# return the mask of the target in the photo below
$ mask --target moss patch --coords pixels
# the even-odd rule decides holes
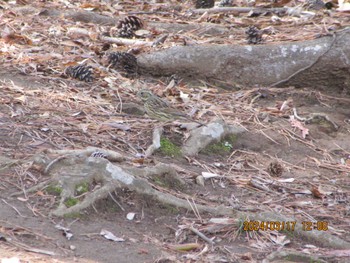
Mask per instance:
[[[161,146],[159,150],[161,153],[167,156],[174,157],[180,157],[181,155],[181,151],[180,147],[177,146],[168,139],[166,138],[161,138],[160,142]]]
[[[161,175],[156,175],[152,177],[153,182],[158,185],[165,188],[177,190],[182,191],[184,190],[184,186],[182,182],[177,178],[169,174],[163,174]]]
[[[231,135],[227,136],[219,142],[210,144],[204,149],[201,152],[208,155],[215,154],[220,155],[224,155],[229,154],[232,150],[235,143],[237,139],[237,136],[235,135]]]
[[[52,195],[59,196],[61,195],[62,191],[63,190],[61,186],[57,185],[49,185],[46,189],[45,187],[45,192],[48,194]]]
[[[89,191],[89,183],[85,182],[81,183],[77,185],[76,184],[75,191],[76,195],[80,195],[85,193]]]
[[[77,204],[78,203],[78,199],[70,197],[71,198],[67,198],[64,203],[68,208],[73,206]]]

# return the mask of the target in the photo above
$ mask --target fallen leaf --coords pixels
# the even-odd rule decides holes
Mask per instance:
[[[309,133],[309,129],[305,128],[302,123],[294,118],[294,116],[290,116],[290,120],[289,120],[293,128],[294,127],[300,129],[302,133],[302,138],[303,136],[304,140]]]
[[[189,251],[195,249],[200,248],[201,245],[197,243],[187,243],[183,244],[169,245],[168,246],[171,250],[180,251]]]
[[[100,235],[104,236],[106,239],[117,242],[123,242],[126,241],[122,238],[119,238],[114,235],[114,234],[109,231],[102,229],[100,233]]]

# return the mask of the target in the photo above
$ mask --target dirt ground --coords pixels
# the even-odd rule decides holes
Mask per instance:
[[[92,35],[75,37],[61,32],[65,26],[88,26],[90,30],[98,30],[93,23],[72,22],[70,18],[39,16],[33,14],[21,16],[16,8],[2,13],[16,31],[36,41],[43,36],[43,42],[33,44],[18,36],[18,43],[2,38],[2,66],[0,74],[0,258],[2,263],[11,258],[13,262],[259,262],[327,262],[349,262],[350,188],[350,94],[345,83],[343,92],[336,93],[331,90],[319,90],[285,88],[246,87],[229,91],[218,89],[203,81],[184,80],[164,93],[170,79],[145,76],[128,79],[113,71],[102,70],[96,50],[106,46]],[[162,203],[147,196],[139,195],[127,188],[120,188],[82,212],[61,218],[49,215],[57,205],[59,197],[42,188],[30,194],[26,190],[48,180],[49,176],[39,169],[33,159],[48,155],[48,150],[84,149],[90,146],[121,152],[133,160],[128,165],[141,169],[161,162],[173,167],[185,185],[179,189],[173,181],[162,185],[162,180],[148,179],[153,187],[188,201],[193,207],[188,210]],[[246,132],[224,140],[192,157],[168,156],[160,150],[146,160],[142,155],[152,141],[152,131],[159,123],[147,117],[125,109],[129,102],[143,107],[135,93],[144,86],[171,100],[177,107],[187,111],[190,107],[181,102],[179,89],[187,96],[192,109],[197,109],[197,119],[208,124],[220,116],[227,124],[243,127]],[[99,65],[99,78],[88,83],[63,76],[64,68],[73,61],[89,57],[95,66]],[[247,231],[248,221],[262,222],[260,215],[267,212],[273,213],[275,222],[286,223],[291,217],[301,229],[279,231],[273,230]],[[196,203],[212,207],[224,206],[247,215],[240,218],[196,211]],[[286,41],[303,40],[303,34],[298,34],[294,22],[286,21],[295,34],[283,34],[282,25],[276,35],[269,35],[268,40]],[[190,135],[187,131],[174,124],[164,132],[168,138],[180,144]],[[118,242],[112,241],[100,234],[103,229],[124,240]],[[243,44],[242,30],[234,28],[242,34],[228,39],[233,44]],[[57,226],[66,227],[73,236],[70,240]],[[200,184],[197,178],[205,173],[213,176]],[[316,29],[307,23],[308,40]],[[215,15],[213,19],[229,21],[232,17]],[[234,21],[241,25],[252,18],[242,17]],[[135,219],[127,219],[128,213],[135,213]],[[35,27],[20,26],[23,18],[23,25],[34,23]],[[110,49],[121,50],[119,45],[111,45]],[[49,36],[49,27],[58,31]],[[157,15],[152,15],[148,20],[157,21]],[[198,22],[199,16],[187,19]],[[58,4],[52,0],[47,6]],[[174,35],[171,41],[180,41]],[[197,229],[200,233],[192,231],[191,227]],[[287,36],[298,36],[291,40]]]
[[[301,90],[287,89],[256,101],[256,108],[263,110],[291,97],[301,116],[305,116],[311,113],[322,113],[339,126],[337,130],[328,122],[324,120],[304,125],[311,131],[306,140],[300,137],[300,131],[290,128],[293,137],[285,134],[283,128],[288,125],[288,120],[282,116],[272,116],[273,120],[265,124],[265,130],[256,129],[261,125],[252,119],[242,122],[250,130],[240,136],[230,153],[209,155],[201,154],[190,165],[183,158],[173,160],[158,154],[155,158],[166,163],[174,163],[193,174],[203,170],[199,163],[211,166],[216,163],[224,164],[216,171],[226,175],[228,179],[212,180],[203,187],[195,184],[193,176],[183,178],[189,183],[185,191],[192,196],[220,203],[229,200],[237,205],[238,210],[251,211],[251,218],[256,213],[273,209],[287,215],[299,218],[298,225],[305,219],[305,214],[319,220],[328,222],[329,230],[349,241],[350,237],[347,229],[349,208],[348,197],[349,185],[347,161],[350,146],[348,141],[350,111],[347,105],[350,97],[344,96],[337,98],[329,97],[324,93]],[[23,262],[67,262],[154,262],[158,259],[180,260],[186,253],[169,250],[169,244],[176,243],[175,233],[179,226],[192,221],[198,223],[198,219],[189,211],[173,208],[134,194],[128,191],[119,193],[117,198],[126,211],[122,211],[111,199],[103,200],[77,218],[51,218],[47,216],[55,201],[55,197],[42,193],[37,193],[31,196],[14,198],[8,196],[25,185],[31,185],[47,179],[36,170],[22,165],[13,165],[6,170],[4,164],[1,178],[0,227],[2,235],[22,243],[15,245],[10,242],[0,242],[2,258],[17,257]],[[238,228],[232,225],[225,235],[217,237],[216,249],[209,255],[221,255],[230,254],[230,259],[239,262],[244,259],[255,261],[282,245],[260,236],[252,236],[244,231],[234,239],[233,237]],[[43,142],[35,146],[35,141],[18,127],[22,125],[32,125],[40,115],[34,116],[21,115],[20,120],[15,121],[4,108],[4,104],[1,118],[2,132],[0,143],[3,157],[15,158],[27,158],[49,146]],[[294,181],[280,185],[278,190],[268,191],[254,187],[250,182],[261,175],[265,178],[268,164],[276,160],[284,166],[284,173],[276,180],[293,178]],[[2,75],[3,83],[12,83],[26,90],[39,88],[46,89],[45,81],[13,73]],[[290,243],[285,245],[285,249],[310,250],[315,255],[328,248],[315,245],[315,249],[309,247],[309,241],[288,236]],[[126,242],[112,242],[99,235],[102,229],[110,231],[118,237],[124,238]],[[70,228],[74,236],[70,241],[54,226],[58,224]],[[26,252],[25,246],[52,252],[54,256],[46,256],[41,253]],[[182,241],[204,243],[197,237],[189,234]],[[0,94],[3,101],[11,94],[4,84]],[[137,215],[133,221],[126,220],[126,214],[134,211]],[[202,261],[215,262],[219,259],[211,260],[207,254]],[[202,220],[208,220],[212,215],[202,214]],[[310,192],[315,187],[322,192],[318,194]]]

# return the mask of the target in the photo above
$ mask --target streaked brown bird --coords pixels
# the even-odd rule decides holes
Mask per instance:
[[[144,103],[144,107],[149,117],[165,122],[177,120],[186,120],[204,125],[204,124],[192,119],[182,112],[174,108],[167,102],[151,92],[152,91],[145,89],[141,89],[137,94],[137,96],[141,98],[141,99]]]

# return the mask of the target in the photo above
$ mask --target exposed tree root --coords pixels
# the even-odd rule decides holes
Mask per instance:
[[[245,131],[243,128],[237,126],[229,125],[225,123],[221,120],[217,120],[208,124],[191,130],[190,137],[185,142],[181,150],[184,155],[189,156],[193,156],[197,154],[211,143],[215,143],[219,141],[226,136],[231,135],[237,135]],[[146,157],[150,157],[155,151],[161,147],[160,141],[163,131],[162,127],[156,127],[153,132],[152,144],[147,148],[145,155]],[[199,124],[194,124],[197,126]]]
[[[50,186],[61,187],[62,191],[60,197],[59,206],[50,214],[56,216],[63,216],[69,214],[79,213],[92,205],[97,201],[106,197],[112,192],[120,188],[127,188],[139,194],[148,196],[164,204],[172,205],[181,208],[192,210],[194,206],[189,201],[158,190],[149,183],[147,179],[157,176],[164,177],[169,174],[173,180],[178,180],[181,184],[182,180],[177,175],[175,169],[168,165],[160,163],[152,167],[144,167],[140,168],[132,167],[125,161],[118,165],[109,161],[109,158],[121,160],[128,160],[118,153],[111,151],[106,151],[96,148],[89,148],[85,150],[51,151],[51,153],[60,154],[64,154],[64,158],[55,158],[56,162],[48,170],[49,180],[27,190],[27,192],[34,192]],[[273,213],[250,214],[234,210],[230,207],[224,205],[214,206],[198,204],[199,200],[195,200],[196,202],[195,207],[197,211],[210,213],[214,216],[227,216],[238,219],[250,218],[252,220],[257,220],[266,222],[271,221],[297,221],[296,219],[287,217]],[[301,222],[297,222],[294,229],[293,234],[302,237],[310,242],[324,247],[338,249],[345,249],[350,247],[349,243],[325,231],[306,231],[302,230]],[[85,194],[77,195],[77,187],[83,183],[87,184],[91,187]],[[112,154],[110,156],[106,155],[105,158],[95,157],[88,156],[98,151]],[[78,203],[72,206],[68,207],[66,201],[71,198],[77,199]],[[54,162],[46,160],[37,162],[45,166],[41,169]],[[23,192],[19,192],[12,195],[18,195]]]
[[[211,123],[206,126],[201,127],[192,131],[189,139],[185,143],[182,148],[182,152],[184,155],[191,156],[195,155],[211,143],[219,142],[223,137],[230,135],[237,135],[245,131],[242,127],[235,126],[229,125],[225,123],[221,120],[216,121]]]
[[[104,156],[107,158],[86,157],[87,154],[91,154],[92,150],[96,150],[96,148],[90,148],[86,150],[68,151],[51,151],[55,153],[59,152],[66,154],[62,157],[56,158],[54,162],[49,162],[50,169],[45,169],[51,177],[51,179],[28,190],[28,192],[33,192],[51,185],[62,189],[58,207],[50,214],[56,216],[62,216],[74,213],[78,213],[94,204],[98,200],[107,197],[109,193],[119,188],[126,187],[135,192],[142,195],[147,195],[165,204],[173,205],[180,208],[191,209],[191,206],[187,200],[183,200],[168,193],[164,193],[153,188],[147,180],[150,176],[170,174],[175,178],[177,178],[175,170],[169,166],[164,164],[159,164],[153,167],[135,168],[125,165],[119,165],[113,164],[108,160],[110,156]],[[197,204],[197,209],[202,212],[207,212],[218,215],[236,215],[233,209],[223,206],[213,207]],[[89,186],[100,185],[96,190],[85,193],[83,199],[76,194],[78,186],[87,183]],[[76,204],[67,208],[67,200],[74,198],[80,201]],[[119,156],[111,151],[107,151],[114,157]]]
[[[163,133],[163,128],[161,127],[156,127],[153,132],[152,144],[147,148],[145,155],[147,157],[151,156],[156,150],[160,148],[160,140]]]
[[[302,223],[298,221],[294,218],[289,218],[285,216],[274,213],[268,212],[257,214],[252,217],[256,220],[267,222],[273,221],[286,222],[296,221],[295,229],[294,229],[293,233],[307,240],[323,247],[341,249],[347,249],[350,247],[350,243],[343,240],[331,234],[326,231],[317,231],[319,230],[306,231],[302,229]]]
[[[326,261],[322,260],[317,256],[315,256],[297,251],[276,251],[267,256],[263,261],[264,263],[271,262],[280,261],[280,262],[284,261],[293,262],[314,262],[325,263],[329,261]]]

